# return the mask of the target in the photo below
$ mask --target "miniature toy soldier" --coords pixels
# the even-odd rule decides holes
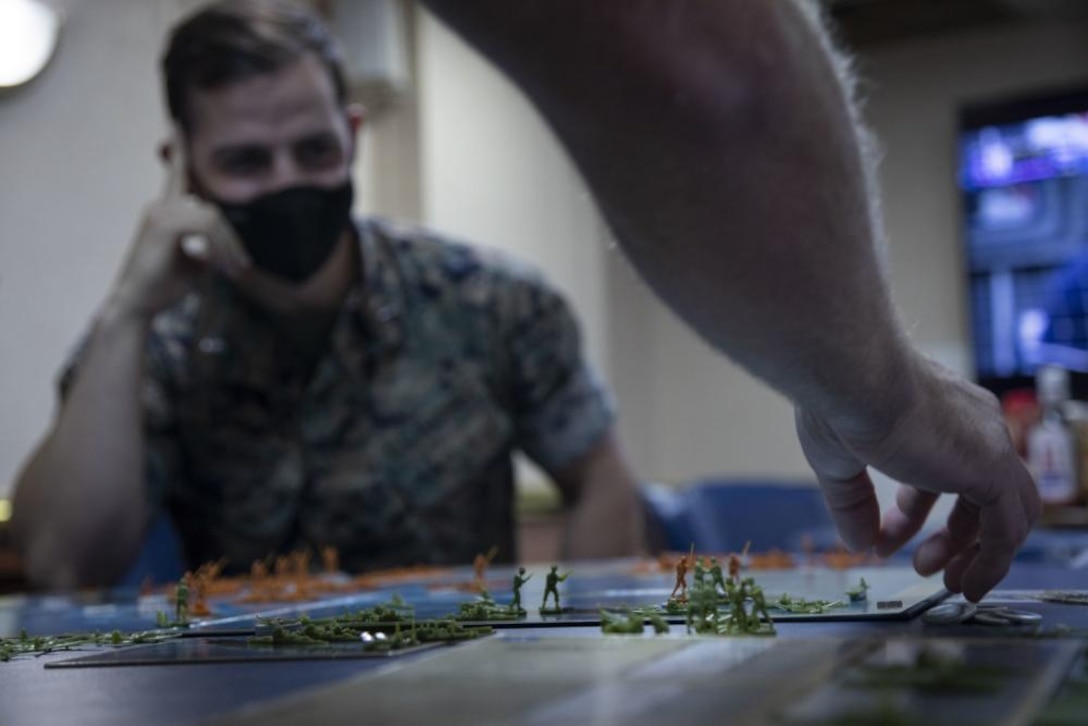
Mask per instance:
[[[310,550],[298,550],[288,554],[290,565],[290,571],[296,579],[305,580],[309,578],[309,567],[311,556]]]
[[[749,586],[749,594],[753,602],[751,612],[749,627],[749,632],[756,633],[759,631],[762,622],[766,622],[769,625],[772,632],[774,631],[773,621],[767,609],[764,594],[762,588],[754,584],[754,580],[748,577],[745,581]]]
[[[339,556],[337,548],[332,546],[326,546],[322,548],[321,553],[323,564],[323,568],[326,574],[337,574],[339,571]]]
[[[639,634],[643,633],[645,629],[644,617],[627,611],[626,615],[620,614],[611,614],[603,610],[600,611],[602,632],[608,634]]]
[[[492,547],[486,555],[482,554],[477,554],[474,559],[473,566],[474,574],[474,578],[471,589],[477,592],[483,592],[486,588],[486,571],[492,560],[498,552],[498,547]]]
[[[711,583],[715,591],[715,593],[720,586],[722,592],[726,593],[726,587],[723,572],[719,562],[716,558],[711,558],[710,561],[709,575],[711,576]]]
[[[521,566],[518,570],[513,579],[513,597],[510,608],[515,612],[522,612],[521,601],[521,588],[533,575],[526,575],[525,567]]]
[[[732,553],[729,558],[728,565],[729,575],[730,579],[736,583],[739,583],[740,579],[741,561],[739,557],[734,553]]]
[[[726,583],[726,594],[730,607],[730,618],[735,627],[743,631],[745,629],[747,618],[745,607],[747,596],[746,587],[742,584],[730,578]]]
[[[202,565],[190,579],[191,584],[187,595],[193,595],[193,604],[187,608],[187,615],[199,617],[206,617],[210,615],[211,611],[206,602],[205,598],[209,582],[209,571]]]
[[[687,613],[687,628],[689,633],[694,624],[695,631],[701,633],[714,632],[716,628],[718,619],[718,595],[716,587],[713,581],[708,581],[706,564],[711,561],[706,558],[700,558],[695,560],[695,574],[688,602]]]
[[[670,630],[669,625],[665,619],[660,615],[656,613],[648,613],[647,616],[656,634],[667,634]]]
[[[546,585],[543,602],[541,609],[547,609],[547,601],[549,593],[553,595],[555,603],[554,610],[560,610],[560,602],[557,584],[564,581],[569,577],[570,572],[559,575],[557,569],[557,565],[553,565],[550,571],[546,576]]]
[[[846,592],[849,598],[850,602],[865,602],[867,599],[867,593],[869,586],[862,576],[859,583],[856,587],[848,589]]]
[[[671,595],[669,599],[684,602],[687,600],[687,586],[686,577],[688,569],[688,560],[686,554],[677,562],[676,569],[676,581]]]
[[[180,623],[184,623],[188,621],[188,612],[189,580],[190,574],[186,572],[177,584],[175,592],[175,622]]]

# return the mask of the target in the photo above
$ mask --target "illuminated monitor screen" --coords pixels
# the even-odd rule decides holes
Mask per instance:
[[[1036,367],[1051,362],[1088,374],[1088,88],[1075,91],[966,108],[961,111],[958,149],[972,341],[977,381],[999,394],[1012,388],[1031,387]],[[1076,376],[1083,386],[1088,377]]]

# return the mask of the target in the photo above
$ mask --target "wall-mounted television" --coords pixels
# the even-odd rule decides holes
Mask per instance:
[[[1088,373],[1088,81],[1080,88],[968,106],[961,109],[959,131],[959,184],[963,201],[963,227],[973,354],[978,383],[999,394],[1011,389],[1032,386],[1036,368],[1042,364],[1058,364],[1077,372]],[[1085,395],[1088,376],[1074,375],[1074,394]]]

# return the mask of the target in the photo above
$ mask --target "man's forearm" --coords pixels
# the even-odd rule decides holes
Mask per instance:
[[[472,3],[429,0],[429,5],[512,76],[542,111],[584,174],[612,228],[637,268],[664,300],[710,342],[810,410],[847,425],[856,416],[869,428],[889,425],[872,417],[895,416],[911,393],[913,357],[896,320],[874,243],[880,234],[870,190],[871,170],[842,69],[809,10],[794,2],[643,0],[586,3],[575,0],[478,0]]]
[[[589,491],[586,496],[570,509],[567,515],[563,546],[563,559],[593,559],[632,556],[643,552],[643,513],[635,488],[608,491]]]
[[[27,465],[17,484],[13,510],[13,532],[30,577],[36,583],[61,590],[87,584],[106,584],[121,574],[137,549],[146,524],[147,510],[144,480],[144,440],[140,394],[147,323],[108,306],[98,320],[77,378],[52,430]]]
[[[636,482],[621,452],[615,434],[609,433],[589,453],[563,471],[556,473],[555,478],[564,494],[572,503],[567,510],[562,555],[564,559],[592,559],[635,555],[642,552],[644,543],[643,530],[643,510]]]

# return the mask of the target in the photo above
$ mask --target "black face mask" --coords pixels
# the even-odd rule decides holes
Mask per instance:
[[[255,265],[265,271],[295,283],[308,279],[327,261],[349,221],[353,197],[353,184],[349,180],[337,187],[297,186],[261,196],[242,204],[215,201],[235,231]]]

